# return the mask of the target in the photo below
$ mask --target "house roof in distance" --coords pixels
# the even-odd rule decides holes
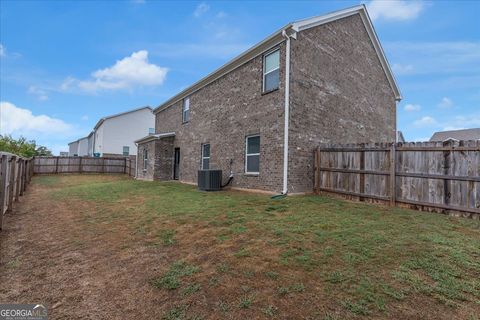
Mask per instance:
[[[150,106],[145,106],[143,107],[142,107],[127,111],[115,114],[109,116],[103,117],[98,121],[94,128],[95,131],[105,120],[121,116],[138,111],[145,109],[153,110],[152,109]]]
[[[286,34],[296,39],[296,32],[304,30],[330,22],[356,14],[359,14],[362,20],[376,52],[397,101],[401,101],[402,97],[398,86],[392,71],[386,58],[385,54],[377,36],[365,6],[364,4],[359,5],[327,14],[313,17],[289,23],[266,38],[254,46],[236,57],[208,75],[166,101],[153,110],[155,114],[169,107],[180,100],[197,91],[219,78],[244,64],[269,49],[277,45],[285,40],[285,34]]]
[[[430,139],[430,141],[443,141],[451,139],[460,140],[480,140],[480,128],[473,128],[469,129],[455,130],[447,131],[443,131],[435,132]]]

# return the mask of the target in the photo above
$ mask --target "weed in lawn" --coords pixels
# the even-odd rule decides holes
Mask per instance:
[[[194,266],[189,265],[183,261],[178,261],[173,264],[170,268],[162,277],[151,280],[152,285],[158,288],[164,288],[170,290],[176,289],[180,286],[182,277],[189,276],[199,271],[199,268]]]
[[[234,234],[238,234],[245,233],[247,229],[244,225],[236,223],[230,227],[230,231]]]
[[[216,272],[222,273],[226,273],[230,272],[231,268],[229,264],[227,263],[223,263],[219,265],[218,265],[216,269],[218,271]]]
[[[19,267],[21,263],[19,257],[16,258],[10,261],[6,264],[7,268],[13,268],[11,269],[17,268]]]
[[[353,313],[353,314],[366,316],[370,314],[370,312],[367,305],[367,302],[363,300],[357,301],[359,302],[353,302],[349,300],[346,301],[341,304],[349,311]]]
[[[255,297],[254,295],[245,295],[240,298],[238,305],[239,308],[246,309],[251,308],[249,307],[253,304]]]
[[[188,296],[194,293],[199,291],[201,289],[201,285],[196,283],[192,283],[194,284],[189,284],[188,286],[183,289],[182,289],[181,293],[185,296]]]
[[[288,294],[295,293],[300,293],[305,291],[305,288],[304,284],[300,283],[296,283],[288,286],[282,286],[277,288],[277,291],[279,295],[284,296]]]
[[[162,320],[181,320],[186,319],[186,311],[187,307],[184,305],[179,305],[175,306],[169,310],[163,315]]]
[[[327,279],[327,281],[334,284],[342,282],[346,280],[346,277],[339,271],[335,271],[329,275]]]
[[[262,309],[262,312],[266,315],[272,317],[276,316],[278,312],[278,308],[272,305],[270,305]]]
[[[244,270],[243,273],[244,276],[248,278],[253,278],[255,275],[255,271],[253,270]]]
[[[273,280],[277,280],[279,277],[279,273],[274,271],[267,271],[266,273],[265,271],[265,276]]]
[[[238,258],[249,257],[251,256],[251,254],[246,248],[242,248],[233,255]]]
[[[217,238],[219,242],[223,242],[229,240],[230,238],[230,236],[223,234],[221,236],[220,234]]]
[[[175,241],[174,237],[176,233],[176,231],[174,230],[165,230],[161,232],[159,236],[163,244],[169,246],[175,244],[176,241]]]
[[[220,311],[225,313],[229,312],[231,308],[230,309],[230,305],[226,302],[222,300],[217,303],[218,307],[220,310]]]

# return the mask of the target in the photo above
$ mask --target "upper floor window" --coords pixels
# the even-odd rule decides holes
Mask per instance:
[[[260,150],[260,138],[259,134],[254,136],[246,136],[246,149],[245,168],[245,172],[251,174],[259,174]]]
[[[149,128],[149,134],[154,134],[155,132],[155,128]]]
[[[189,117],[190,111],[189,113],[190,105],[190,99],[191,98],[187,97],[183,99],[182,114],[182,122],[185,123],[189,121]]]
[[[203,144],[202,147],[202,158],[201,169],[206,170],[210,169],[209,168],[210,156],[210,144]]]
[[[123,146],[123,156],[129,156],[129,146]]]
[[[276,50],[265,55],[263,59],[263,92],[267,92],[272,91],[279,88],[279,64],[280,50],[276,48]]]

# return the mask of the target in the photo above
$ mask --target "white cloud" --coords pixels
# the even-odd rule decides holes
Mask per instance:
[[[408,112],[412,112],[421,110],[421,106],[417,104],[407,104],[404,106],[404,110]]]
[[[412,66],[411,64],[405,65],[396,63],[392,65],[392,69],[394,73],[399,74],[411,74],[414,70],[413,64]]]
[[[103,90],[113,90],[132,89],[137,86],[156,86],[161,85],[165,81],[168,69],[148,62],[148,51],[143,50],[134,53],[130,56],[117,61],[113,66],[93,72],[91,80],[78,80],[72,77],[67,77],[60,87],[62,91],[67,91],[76,88],[86,92],[94,93]]]
[[[465,127],[448,126],[447,126],[445,127],[444,127],[442,131],[446,131],[459,130],[465,129]]]
[[[453,101],[449,98],[444,96],[438,105],[439,108],[443,109],[447,109],[452,107],[453,105]]]
[[[387,20],[397,20],[395,21],[409,20],[417,18],[424,7],[424,3],[417,1],[391,0],[372,0],[366,4],[368,9],[369,14],[372,20],[382,19]]]
[[[438,123],[433,117],[427,116],[422,117],[422,118],[415,121],[414,122],[414,126],[419,127],[430,126],[434,126],[438,125]]]
[[[46,115],[34,115],[30,110],[18,107],[9,102],[3,101],[0,104],[0,111],[1,115],[0,120],[0,134],[6,134],[23,135],[31,138],[35,138],[39,135],[52,135],[65,134],[71,132],[72,126],[59,119],[53,118]]]
[[[45,101],[49,98],[46,91],[42,89],[35,86],[30,86],[28,89],[28,93],[33,95],[37,96],[37,99],[41,101]]]
[[[89,115],[83,115],[81,118],[82,121],[85,121],[89,119],[88,116]]]
[[[221,19],[227,17],[227,13],[223,11],[219,11],[216,15],[217,18]]]
[[[198,5],[197,6],[194,11],[193,15],[196,17],[200,17],[201,16],[205,13],[210,9],[209,5],[204,2],[203,2]]]
[[[1,43],[0,45],[0,57],[2,57],[6,56],[6,49]]]

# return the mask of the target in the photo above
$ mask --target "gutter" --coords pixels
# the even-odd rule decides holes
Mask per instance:
[[[296,33],[288,34],[287,29],[282,31],[282,36],[286,37],[285,75],[285,95],[284,108],[284,144],[283,167],[283,189],[282,194],[285,195],[288,193],[288,175],[289,137],[289,109],[290,107],[289,102],[290,80],[290,38],[296,39]]]

